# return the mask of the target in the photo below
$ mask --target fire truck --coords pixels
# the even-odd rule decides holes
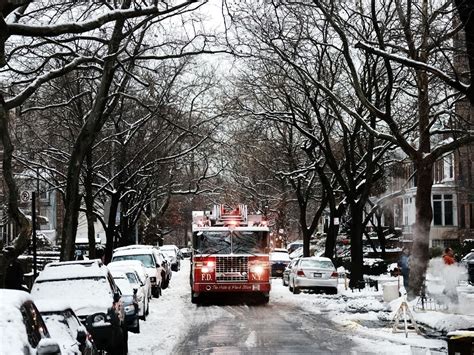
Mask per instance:
[[[214,205],[212,211],[193,211],[193,251],[191,261],[191,271],[190,278],[192,303],[199,303],[200,298],[211,292],[230,293],[240,292],[258,294],[264,303],[269,302],[270,282],[271,273],[269,259],[270,244],[269,229],[267,222],[261,214],[249,214],[246,205],[240,204],[234,209],[221,205]]]

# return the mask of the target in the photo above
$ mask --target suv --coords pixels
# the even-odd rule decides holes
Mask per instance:
[[[116,248],[113,254],[112,261],[135,260],[141,261],[145,267],[151,283],[152,291],[152,295],[157,298],[161,295],[163,266],[159,264],[159,261],[156,256],[152,246],[142,245],[132,245],[124,247]]]
[[[29,294],[23,291],[0,289],[0,316],[0,349],[3,354],[46,354],[57,355],[61,354],[59,345],[55,340],[50,339],[50,335],[41,315]]]
[[[171,269],[174,271],[179,271],[180,269],[181,252],[180,251],[176,245],[164,245],[159,248],[159,249],[168,259],[171,265]]]
[[[121,293],[114,280],[107,268],[100,260],[89,260],[85,261],[59,262],[48,264],[35,281],[30,294],[39,301],[59,302],[66,299],[71,307],[92,336],[96,345],[99,350],[105,350],[112,354],[126,354],[128,346],[128,334],[125,322],[124,309],[121,297]]]

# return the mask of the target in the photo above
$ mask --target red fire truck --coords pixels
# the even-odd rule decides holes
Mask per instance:
[[[207,293],[212,292],[232,293],[237,292],[245,292],[259,294],[265,303],[269,302],[270,282],[269,246],[270,241],[268,225],[261,214],[248,214],[246,205],[241,204],[235,210],[222,205],[215,205],[212,211],[193,211],[193,249],[190,280],[191,284],[191,297],[193,303],[198,303],[200,298]]]

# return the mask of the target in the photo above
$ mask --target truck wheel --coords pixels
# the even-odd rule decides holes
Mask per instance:
[[[265,293],[262,293],[262,303],[264,304],[268,304],[269,302],[269,294]]]
[[[192,304],[199,304],[199,294],[194,294],[196,293],[191,292],[191,300]]]

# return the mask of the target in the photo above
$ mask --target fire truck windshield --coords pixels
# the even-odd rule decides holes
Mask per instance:
[[[234,253],[245,254],[268,253],[269,247],[268,243],[269,243],[268,233],[260,231],[231,231],[201,231],[194,234],[194,246],[198,253],[203,254],[227,254]]]

